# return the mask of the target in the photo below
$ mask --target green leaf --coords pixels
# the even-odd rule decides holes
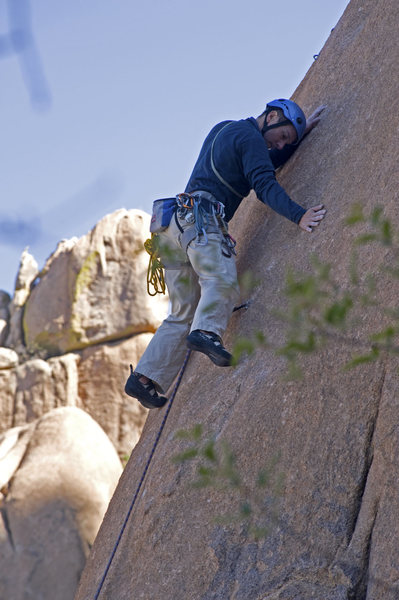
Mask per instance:
[[[358,263],[358,254],[355,248],[353,248],[351,253],[350,260],[350,275],[351,283],[356,286],[359,284]]]
[[[266,487],[270,482],[270,472],[266,470],[262,470],[258,472],[257,482],[257,486],[260,487]]]
[[[329,280],[331,269],[331,264],[321,262],[319,258],[315,255],[313,254],[311,258],[311,263],[313,267],[316,272],[318,279],[319,279],[324,282]]]
[[[375,361],[379,355],[379,351],[377,348],[373,348],[370,353],[365,354],[356,356],[350,361],[345,365],[345,371],[355,367]]]
[[[347,294],[341,301],[333,303],[330,307],[327,308],[324,314],[325,320],[330,324],[336,326],[342,325],[346,318],[348,312],[353,306],[353,301]]]
[[[259,346],[267,346],[267,341],[266,337],[262,331],[259,330],[255,332],[255,339],[256,341]]]
[[[208,479],[210,483],[211,478],[215,475],[215,471],[208,467],[202,466],[204,465],[199,465],[197,471],[199,476],[204,479]]]
[[[392,326],[388,326],[387,328],[370,336],[370,340],[376,342],[380,342],[385,343],[389,345],[392,341],[394,337],[396,332],[394,327]]]
[[[298,297],[315,298],[318,288],[315,277],[313,276],[307,276],[300,279],[296,279],[292,273],[287,275],[286,284],[286,295],[290,297]]]
[[[233,366],[237,365],[242,357],[246,354],[251,355],[255,352],[255,345],[253,341],[248,338],[243,337],[237,339],[233,347],[232,354],[232,362]]]
[[[289,340],[282,348],[277,351],[277,354],[285,355],[289,356],[293,353],[303,352],[304,353],[309,353],[314,351],[316,347],[316,338],[314,332],[309,332],[305,340],[293,339]]]
[[[244,501],[240,506],[240,513],[244,518],[248,518],[252,513],[252,509],[250,504],[248,501]]]
[[[203,456],[207,458],[208,460],[212,462],[216,462],[217,458],[216,459],[215,445],[214,441],[210,440],[205,446],[202,451]]]
[[[174,436],[174,439],[187,439],[195,441],[199,441],[201,439],[203,432],[203,428],[202,424],[195,424],[191,429],[187,430],[182,429],[177,431]]]
[[[190,448],[185,451],[179,453],[173,457],[173,462],[177,463],[184,462],[191,459],[195,458],[198,454],[198,449],[196,448]]]
[[[377,205],[373,210],[371,214],[370,220],[372,224],[372,225],[377,226],[379,223],[381,215],[382,217],[383,212],[383,208],[381,205]]]
[[[250,270],[246,270],[239,278],[239,282],[240,290],[248,294],[252,291],[261,283],[260,279],[255,277],[254,273]]]
[[[359,235],[355,238],[354,243],[354,244],[359,245],[364,245],[368,243],[373,242],[378,240],[378,238],[377,234],[371,233],[367,233]]]
[[[390,221],[386,220],[382,223],[381,227],[382,243],[387,246],[390,246],[392,243],[392,229]]]
[[[364,222],[365,220],[363,213],[363,208],[361,204],[355,203],[351,208],[351,212],[345,220],[345,224],[351,226],[356,224],[360,222]]]

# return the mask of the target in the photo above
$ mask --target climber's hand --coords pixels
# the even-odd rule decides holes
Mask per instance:
[[[324,217],[326,213],[326,209],[324,209],[322,204],[310,208],[306,211],[299,222],[299,227],[305,231],[312,232],[312,228],[317,226]]]
[[[327,105],[320,105],[306,120],[306,122],[305,135],[311,131],[319,122],[321,117],[321,113],[327,108]]]

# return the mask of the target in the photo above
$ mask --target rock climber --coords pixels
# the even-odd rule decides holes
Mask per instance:
[[[213,127],[205,140],[185,190],[174,198],[155,202],[162,212],[161,222],[154,211],[151,230],[157,235],[171,307],[169,316],[163,321],[134,370],[131,365],[131,373],[125,385],[125,392],[136,399],[146,408],[161,408],[167,401],[165,394],[178,373],[183,362],[187,347],[207,355],[214,364],[223,367],[230,365],[232,357],[223,344],[222,337],[239,295],[235,259],[234,240],[228,235],[227,226],[242,200],[253,189],[260,200],[307,232],[311,232],[325,216],[326,211],[322,204],[306,209],[292,200],[275,179],[275,170],[286,162],[306,135],[318,124],[324,105],[317,108],[308,119],[296,103],[286,99],[278,99],[268,103],[264,112],[256,118],[222,122]]]

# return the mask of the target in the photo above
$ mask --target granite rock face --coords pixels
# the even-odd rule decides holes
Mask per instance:
[[[118,455],[125,460],[138,440],[148,411],[124,394],[124,384],[129,373],[129,363],[136,364],[165,313],[167,299],[148,298],[145,282],[148,257],[143,248],[143,242],[148,236],[149,216],[139,211],[121,210],[105,217],[87,236],[61,241],[40,274],[32,256],[26,250],[22,255],[13,298],[0,291],[0,598],[56,600],[72,600],[88,553],[122,468]]]
[[[122,341],[88,347],[82,351],[78,369],[78,394],[82,406],[102,427],[118,450],[121,457],[129,455],[139,438],[149,411],[124,393],[124,385],[129,373],[129,363],[137,364],[138,360],[144,351],[152,337],[151,333],[142,333]]]
[[[54,408],[65,406],[75,406],[86,410],[108,434],[121,456],[128,455],[139,437],[147,414],[146,410],[124,394],[124,384],[129,373],[129,363],[136,364],[166,312],[167,296],[149,297],[146,290],[146,272],[149,258],[142,245],[148,234],[150,216],[142,211],[122,209],[104,217],[85,237],[61,241],[40,273],[33,257],[25,250],[22,255],[13,298],[4,292],[0,292],[0,337],[5,347],[0,347],[0,432],[32,422]]]
[[[78,382],[77,371],[78,355],[71,353],[63,356],[52,358],[46,361],[38,358],[27,361],[17,367],[15,371],[16,389],[12,423],[2,423],[3,430],[10,427],[23,425],[32,422],[51,410],[63,406],[80,406],[77,390]]]
[[[45,360],[37,358],[18,364],[18,356],[12,349],[0,348],[0,433],[17,426],[22,426],[39,418],[55,408],[70,406],[83,409],[102,427],[112,441],[121,457],[129,455],[140,436],[148,411],[124,393],[124,385],[129,373],[129,363],[136,364],[152,337],[151,333],[143,333],[120,341],[92,346],[78,352],[58,356]]]
[[[146,276],[148,256],[143,247],[143,242],[149,234],[149,215],[141,211],[122,209],[103,218],[90,233],[77,240],[61,243],[45,265],[38,282],[31,292],[26,303],[23,322],[25,342],[30,351],[46,350],[50,355],[65,353],[88,346],[126,337],[143,332],[154,332],[162,320],[165,310],[165,297],[151,298],[146,293]]]
[[[16,279],[14,294],[9,306],[9,330],[5,345],[19,350],[23,347],[22,320],[25,305],[30,293],[32,284],[38,275],[38,266],[36,261],[26,248],[22,254],[20,262],[19,269]]]
[[[0,347],[0,370],[9,369],[18,365],[19,360],[18,355],[13,349]]]
[[[0,346],[2,346],[7,338],[8,332],[9,310],[9,306],[11,299],[8,293],[0,290]]]
[[[120,543],[98,599],[164,598],[206,600],[396,600],[399,596],[399,480],[396,473],[399,453],[399,384],[396,363],[387,357],[351,372],[342,369],[351,351],[333,339],[323,351],[304,359],[304,380],[295,383],[284,380],[286,362],[267,348],[242,361],[234,370],[218,369],[202,356],[192,356],[139,497]],[[270,342],[281,341],[283,324],[272,311],[283,304],[286,269],[310,270],[310,256],[332,263],[336,280],[346,283],[353,232],[342,224],[354,201],[370,211],[380,202],[387,216],[398,228],[397,192],[399,188],[398,151],[399,111],[399,47],[395,38],[399,25],[399,4],[393,0],[352,0],[294,96],[308,114],[322,102],[328,105],[321,122],[278,175],[289,195],[308,208],[323,201],[329,211],[321,226],[309,236],[250,197],[245,201],[233,221],[232,233],[239,241],[238,270],[252,269],[260,283],[252,293],[253,303],[248,311],[233,315],[224,341],[229,348],[237,336],[246,336],[260,329]],[[170,458],[185,445],[173,439],[176,430],[192,428],[195,423],[202,423],[205,431],[230,443],[247,486],[251,487],[260,468],[277,455],[277,470],[284,475],[278,517],[267,536],[257,541],[246,535],[244,529],[215,522],[212,517],[232,512],[235,495],[216,490],[189,488],[196,474],[192,463],[175,465]],[[151,412],[141,437],[122,476],[93,547],[75,600],[93,599],[164,416],[163,410]],[[365,251],[362,265],[369,271],[389,250],[370,245]],[[382,290],[387,306],[397,306],[399,291],[396,279]],[[378,314],[369,322],[359,319],[359,338],[378,325]]]
[[[79,577],[108,503],[122,470],[117,454],[110,441],[98,425],[82,410],[67,407],[53,410],[32,424],[12,429],[0,436],[0,482],[1,486],[0,553],[0,597],[16,600],[27,600],[31,598],[56,598],[60,600],[72,600]]]

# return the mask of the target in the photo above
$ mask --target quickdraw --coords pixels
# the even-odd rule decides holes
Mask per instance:
[[[220,215],[216,215],[216,217],[223,235],[223,240],[221,244],[222,248],[222,252],[224,256],[229,257],[232,255],[236,255],[236,251],[235,248],[237,243],[235,239],[229,234],[226,224],[224,220]]]
[[[188,222],[193,224],[199,237],[198,242],[199,245],[206,245],[208,242],[207,230],[209,222],[209,216],[202,206],[200,197],[191,195],[186,193],[176,195],[178,206],[178,215],[183,218]]]
[[[216,227],[216,231],[222,231],[223,239],[221,243],[223,255],[229,257],[236,254],[235,247],[237,242],[230,236],[224,217],[224,205],[216,200],[202,197],[200,191],[197,195],[192,195],[187,193],[183,193],[176,196],[178,207],[178,213],[181,218],[184,218],[187,222],[192,223],[198,236],[198,245],[206,245],[208,242],[207,232],[209,228],[211,219],[213,219]],[[204,201],[210,207],[206,210],[203,205]],[[190,234],[190,242],[195,237]]]
[[[150,256],[147,272],[147,291],[150,296],[154,296],[159,293],[164,295],[166,292],[166,286],[164,276],[164,268],[159,256],[159,246],[156,234],[153,233],[151,237],[144,242],[144,247]],[[152,285],[153,290],[150,289]]]

